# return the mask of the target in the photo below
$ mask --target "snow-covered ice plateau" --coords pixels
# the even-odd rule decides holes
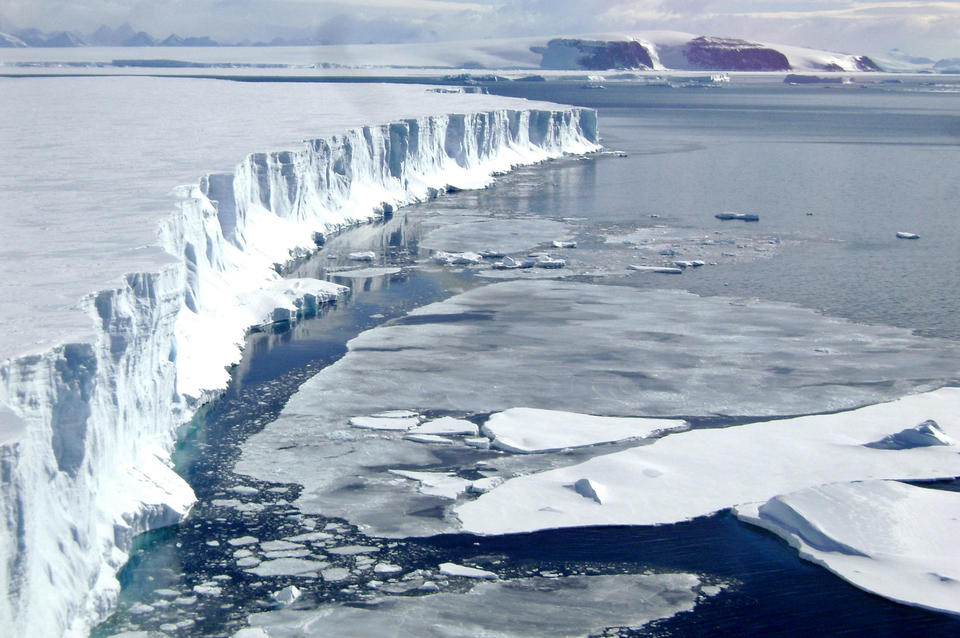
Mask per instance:
[[[0,243],[0,457],[4,473],[0,501],[5,524],[0,530],[0,625],[18,635],[81,635],[114,605],[119,587],[115,577],[134,534],[181,519],[192,504],[192,491],[166,464],[176,429],[203,399],[224,386],[246,330],[253,324],[289,319],[335,297],[343,288],[314,281],[280,281],[277,268],[316,248],[315,235],[374,218],[382,209],[420,200],[449,186],[480,187],[511,166],[598,148],[594,111],[489,96],[435,93],[418,86],[235,83],[209,80],[142,78],[0,78],[0,142],[16,156],[0,174],[4,236],[17,239]]]

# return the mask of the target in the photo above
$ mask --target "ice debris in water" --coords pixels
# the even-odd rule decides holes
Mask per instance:
[[[352,252],[348,254],[348,259],[355,261],[373,262],[377,255],[372,251],[359,251],[357,252]]]
[[[914,233],[902,231],[896,232],[896,237],[900,239],[919,239],[919,235]]]
[[[551,245],[556,248],[568,248],[572,249],[577,247],[577,241],[562,241],[554,240]]]
[[[285,605],[292,603],[300,597],[302,593],[300,589],[295,585],[291,585],[272,593],[271,597],[279,603]]]
[[[666,274],[683,274],[683,269],[678,267],[658,266],[652,266],[629,264],[628,268],[635,271],[644,272]]]
[[[928,419],[918,425],[884,437],[877,441],[864,444],[868,448],[897,450],[939,445],[954,445],[955,441],[943,432],[934,420]]]
[[[743,213],[725,212],[716,214],[715,217],[720,220],[735,220],[751,222],[759,221],[759,216],[755,214]]]
[[[449,576],[461,577],[488,580],[495,580],[499,577],[494,573],[489,571],[449,562],[440,563],[439,569],[441,574]]]
[[[480,253],[472,252],[453,253],[442,251],[437,251],[432,257],[434,262],[441,265],[474,265],[483,262],[483,257]]]
[[[410,433],[441,435],[465,435],[476,436],[478,433],[478,426],[468,420],[451,417],[442,417],[440,418],[431,420],[411,429]]]
[[[357,416],[349,419],[349,424],[356,428],[378,430],[400,430],[405,431],[419,424],[419,417],[409,417]]]

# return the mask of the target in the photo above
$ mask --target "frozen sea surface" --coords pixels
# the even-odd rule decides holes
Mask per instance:
[[[306,511],[342,516],[378,535],[421,535],[455,529],[460,525],[442,511],[449,505],[388,471],[392,469],[474,471],[463,479],[500,478],[578,463],[602,451],[589,447],[583,452],[499,457],[458,440],[453,447],[407,440],[399,433],[360,431],[349,422],[395,408],[484,420],[486,414],[520,406],[616,416],[781,416],[855,408],[938,386],[958,374],[954,343],[916,337],[903,329],[858,325],[785,304],[697,296],[686,292],[558,281],[513,281],[484,286],[417,310],[349,341],[347,355],[306,382],[289,401],[278,419],[248,440],[236,470],[264,480],[304,484],[297,505]]]
[[[363,604],[343,605],[326,605],[310,610],[289,609],[256,614],[250,620],[252,627],[264,629],[271,638],[290,638],[306,635],[334,635],[350,638],[420,636],[442,638],[462,637],[517,638],[540,636],[551,638],[571,638],[597,634],[609,627],[638,627],[650,621],[693,609],[701,595],[717,589],[702,588],[698,578],[690,574],[649,574],[645,575],[577,576],[550,579],[528,578],[502,582],[480,583],[464,594],[438,593],[426,596],[384,597]]]

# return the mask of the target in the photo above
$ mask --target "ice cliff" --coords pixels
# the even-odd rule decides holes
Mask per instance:
[[[81,304],[92,325],[92,336],[0,362],[0,583],[6,594],[0,603],[0,628],[15,636],[81,636],[112,609],[120,587],[114,574],[125,561],[133,536],[151,528],[175,523],[188,513],[194,497],[190,488],[168,465],[176,431],[201,402],[228,383],[225,366],[238,360],[243,336],[249,325],[294,314],[300,306],[320,303],[340,292],[335,286],[310,280],[280,281],[276,267],[315,248],[315,235],[369,219],[385,209],[430,197],[451,184],[461,187],[482,187],[494,173],[515,165],[597,149],[597,115],[591,110],[559,107],[555,110],[507,108],[464,114],[423,116],[380,126],[359,126],[340,134],[307,141],[298,149],[248,155],[232,173],[214,173],[176,192],[176,212],[161,224],[159,245],[171,256],[162,268],[128,274],[113,287],[86,295]]]

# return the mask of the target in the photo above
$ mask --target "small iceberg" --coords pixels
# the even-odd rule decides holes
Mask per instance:
[[[900,239],[919,239],[919,235],[914,233],[902,231],[896,232],[896,237]]]
[[[723,212],[715,215],[715,218],[725,221],[728,220],[736,220],[748,222],[759,222],[759,215],[744,213]]]
[[[677,267],[682,269],[689,268],[698,268],[704,266],[705,262],[701,260],[686,260],[682,261],[675,261],[674,264]]]
[[[648,266],[631,264],[627,266],[629,269],[641,272],[645,272],[665,274],[683,274],[683,269],[678,267],[658,266]]]
[[[572,249],[577,247],[577,241],[564,241],[554,240],[551,245],[555,248],[568,248]]]
[[[554,269],[563,268],[566,264],[566,260],[559,258],[554,258],[547,255],[542,255],[537,257],[534,265],[539,268]]]
[[[474,252],[452,253],[441,251],[437,251],[432,258],[434,262],[440,265],[473,265],[481,263],[483,259],[482,255]]]
[[[350,260],[356,261],[373,262],[376,256],[373,251],[360,251],[358,252],[352,252],[347,255]]]
[[[877,441],[864,444],[865,447],[877,449],[899,450],[940,445],[951,445],[955,443],[952,438],[945,434],[935,420],[929,419],[915,426],[887,436]]]

